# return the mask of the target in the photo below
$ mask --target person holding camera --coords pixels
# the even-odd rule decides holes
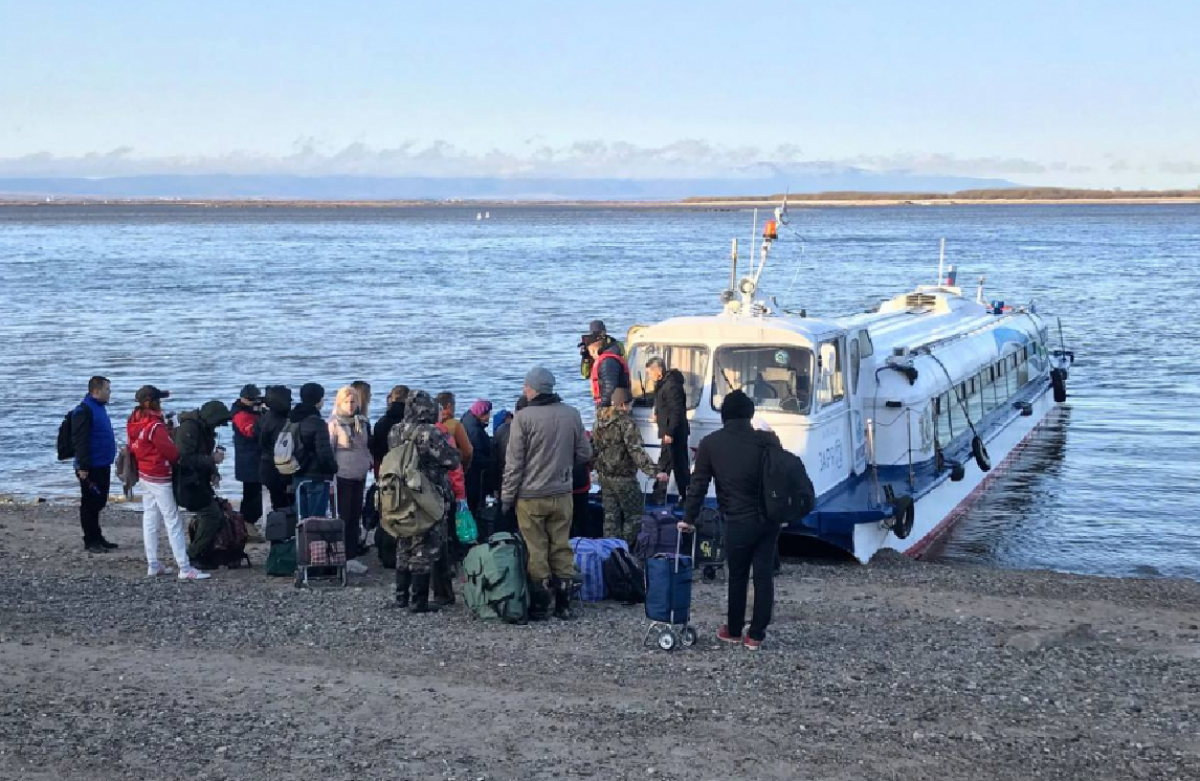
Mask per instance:
[[[174,434],[174,442],[180,454],[174,476],[176,498],[183,508],[196,514],[196,527],[187,552],[192,564],[208,570],[213,567],[206,560],[224,521],[222,511],[216,500],[215,487],[219,479],[218,467],[224,460],[224,448],[218,448],[216,429],[229,423],[232,417],[224,402],[213,400],[204,404],[201,408],[180,414]]]
[[[261,520],[263,507],[262,494],[263,488],[261,474],[262,449],[256,432],[265,408],[260,390],[255,384],[247,384],[241,389],[240,396],[231,407],[235,457],[234,476],[242,485],[242,500],[240,511],[249,528]]]

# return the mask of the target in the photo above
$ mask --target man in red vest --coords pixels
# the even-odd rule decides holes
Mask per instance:
[[[607,335],[590,334],[584,338],[584,342],[593,361],[591,376],[592,393],[594,402],[598,408],[611,407],[612,392],[619,387],[631,391],[631,379],[629,370],[618,343]]]

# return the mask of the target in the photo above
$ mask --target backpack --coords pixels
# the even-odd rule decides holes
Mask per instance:
[[[246,525],[242,515],[233,510],[229,502],[223,499],[216,499],[223,519],[221,525],[210,549],[202,558],[213,565],[234,568],[240,567],[243,561],[250,565],[250,559],[245,552],[248,536]]]
[[[501,532],[492,535],[487,541],[471,547],[463,562],[463,570],[466,580],[463,591],[465,603],[481,619],[500,619],[507,623],[523,624],[528,620],[529,592],[527,573],[528,557],[523,541],[511,534]]]
[[[772,445],[765,449],[761,461],[762,498],[764,513],[768,523],[783,525],[798,521],[808,515],[815,505],[815,491],[802,460],[786,449]]]
[[[647,560],[658,554],[675,554],[678,537],[677,524],[679,520],[671,511],[666,510],[643,516],[640,522],[640,527],[634,547],[634,555],[641,560]]]
[[[625,549],[619,548],[612,551],[602,565],[604,580],[608,598],[628,605],[644,603],[646,594],[643,573],[632,556]]]
[[[410,437],[402,440],[386,454],[381,463],[378,485],[377,500],[381,525],[394,537],[413,537],[423,534],[446,517],[447,507],[446,501],[436,485],[419,469],[418,449],[414,438]]]
[[[276,440],[273,453],[273,462],[277,471],[282,475],[295,475],[299,470],[301,465],[302,447],[300,436],[300,422],[289,421],[283,428]]]
[[[275,541],[271,542],[265,566],[266,574],[270,576],[281,577],[290,577],[295,574],[296,566],[296,545],[294,539],[284,541]]]
[[[67,412],[58,430],[56,446],[58,460],[63,461],[72,459],[76,457],[72,430],[73,426],[72,421],[74,414],[81,410],[91,417],[91,410],[85,405],[81,404]]]

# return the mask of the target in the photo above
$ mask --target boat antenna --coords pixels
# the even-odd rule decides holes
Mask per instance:
[[[751,248],[751,274],[755,271],[753,252],[754,241],[757,231],[757,217],[758,209],[756,206],[753,211],[752,230],[749,244]]]
[[[736,290],[737,282],[738,256],[738,241],[736,237],[732,241],[731,259],[732,263],[729,290],[732,291]]]
[[[986,275],[981,275],[979,279],[978,287],[977,292],[977,303],[983,304],[983,291]]]
[[[939,287],[944,284],[944,278],[943,274],[944,270],[945,252],[945,239],[944,236],[941,240],[940,245],[939,263],[938,278],[936,283]]]

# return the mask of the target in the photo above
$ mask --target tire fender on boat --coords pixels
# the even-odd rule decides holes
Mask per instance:
[[[893,505],[893,514],[891,530],[899,540],[904,540],[911,534],[915,519],[915,505],[911,496],[902,496],[896,498]]]
[[[990,471],[991,467],[990,458],[982,440],[979,436],[975,436],[972,440],[971,446],[973,456],[981,471],[985,472]]]
[[[1050,376],[1053,392],[1053,398],[1056,403],[1061,403],[1065,402],[1067,398],[1066,385],[1066,373],[1060,368],[1051,369]]]

